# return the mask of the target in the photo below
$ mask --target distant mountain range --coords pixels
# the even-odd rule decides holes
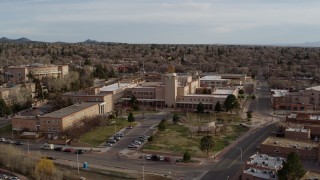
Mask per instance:
[[[320,41],[315,41],[317,42],[310,42],[291,44],[271,44],[267,46],[281,46],[298,47],[320,47]],[[24,37],[17,39],[10,39],[5,37],[1,37],[3,38],[0,38],[0,43],[48,43],[46,42],[34,41]],[[94,40],[88,39],[82,42],[78,42],[78,43],[87,44],[119,44],[115,42],[102,42]],[[60,42],[54,42],[57,43],[66,44],[69,42],[62,42],[58,41]],[[258,45],[257,43],[256,46],[264,46],[264,44]],[[244,43],[243,45],[245,45]]]

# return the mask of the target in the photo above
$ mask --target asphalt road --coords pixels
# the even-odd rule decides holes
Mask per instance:
[[[257,151],[257,146],[270,135],[272,131],[275,127],[276,126],[275,124],[271,124],[256,131],[249,136],[245,139],[237,144],[236,148],[230,149],[228,153],[223,156],[222,160],[215,165],[212,165],[212,169],[201,179],[205,180],[218,180],[233,179],[237,179],[236,175],[239,171],[243,165],[246,160]],[[241,153],[240,148],[242,151],[242,163],[241,160]]]
[[[256,79],[259,83],[259,85],[257,85],[257,88],[255,92],[256,98],[256,100],[251,102],[249,108],[250,111],[261,113],[259,114],[269,115],[269,114],[271,111],[271,102],[270,97],[271,99],[269,86],[267,82],[262,75],[262,73],[260,73],[260,74],[256,76]]]

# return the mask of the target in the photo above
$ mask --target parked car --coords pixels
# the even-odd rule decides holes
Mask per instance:
[[[7,140],[6,143],[9,144],[14,144],[15,142],[11,140]]]
[[[5,138],[0,138],[0,142],[5,142],[6,141]]]
[[[147,139],[151,136],[146,135],[144,135],[142,136]]]
[[[61,147],[56,147],[55,146],[54,151],[62,151],[64,149]]]
[[[17,145],[24,145],[24,143],[19,141],[18,141],[14,144]]]
[[[107,143],[106,146],[111,147],[113,144],[114,143]]]
[[[142,139],[146,140],[148,139],[144,136],[138,136],[138,139]]]
[[[68,148],[66,148],[65,147],[64,152],[72,152],[72,149]]]
[[[151,160],[151,155],[147,155],[145,156],[146,160]]]
[[[57,159],[53,156],[44,156],[41,158],[46,159],[55,160]]]
[[[135,145],[131,144],[130,145],[129,143],[128,148],[137,148]]]
[[[112,143],[113,144],[117,142],[117,140],[113,139],[109,139],[108,138],[107,143]]]
[[[76,149],[78,150],[75,150],[75,154],[84,154],[84,150],[80,149]]]
[[[54,149],[54,145],[52,144],[48,144],[46,143],[42,145],[41,148],[44,149],[49,150],[53,150]]]
[[[133,129],[133,126],[127,126],[127,129]]]
[[[113,139],[117,141],[118,141],[122,138],[119,136],[113,136]]]
[[[147,140],[141,139],[138,138],[138,139],[135,140],[138,141],[142,143],[143,143]]]
[[[122,133],[118,133],[114,135],[117,137],[124,137],[124,134]]]
[[[132,143],[140,145],[142,144],[142,142],[135,140],[136,141],[132,141]]]
[[[160,161],[164,161],[164,156],[158,156],[158,158]]]
[[[170,157],[164,157],[164,161],[167,162],[172,162],[174,160]]]
[[[153,161],[158,161],[159,159],[157,155],[152,155],[151,158]]]
[[[17,177],[11,177],[10,180],[21,180]]]

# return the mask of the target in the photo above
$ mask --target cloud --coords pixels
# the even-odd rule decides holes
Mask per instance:
[[[235,37],[239,34],[239,39],[244,38],[239,32],[249,31],[258,33],[263,28],[269,28],[268,34],[277,33],[277,27],[282,28],[286,27],[298,35],[302,33],[300,29],[294,29],[289,27],[304,27],[316,29],[320,27],[318,20],[320,17],[320,2],[315,0],[204,0],[134,0],[120,0],[116,1],[110,0],[71,0],[67,1],[61,0],[14,0],[10,1],[0,1],[0,7],[2,7],[0,14],[0,29],[2,34],[14,33],[27,35],[32,33],[55,34],[68,34],[73,37],[75,31],[79,34],[89,34],[88,29],[94,33],[99,33],[103,37],[102,30],[111,32],[110,28],[116,28],[121,27],[125,29],[122,33],[130,34],[131,26],[136,26],[139,31],[147,31],[141,34],[151,33],[149,31],[157,31],[154,33],[164,36],[173,32],[186,31],[192,34],[196,33],[214,37],[224,34]],[[190,34],[175,34],[177,39],[185,39]]]

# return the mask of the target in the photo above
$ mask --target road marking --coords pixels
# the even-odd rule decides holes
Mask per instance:
[[[265,131],[261,136],[254,141],[254,143],[253,143],[245,149],[245,152],[244,150],[242,154],[246,154],[244,153],[247,152],[251,147],[252,146],[262,137],[267,133],[270,133],[267,131]],[[230,168],[237,160],[238,162],[239,157],[235,159],[227,168]],[[270,129],[271,129],[271,127],[267,128]]]

